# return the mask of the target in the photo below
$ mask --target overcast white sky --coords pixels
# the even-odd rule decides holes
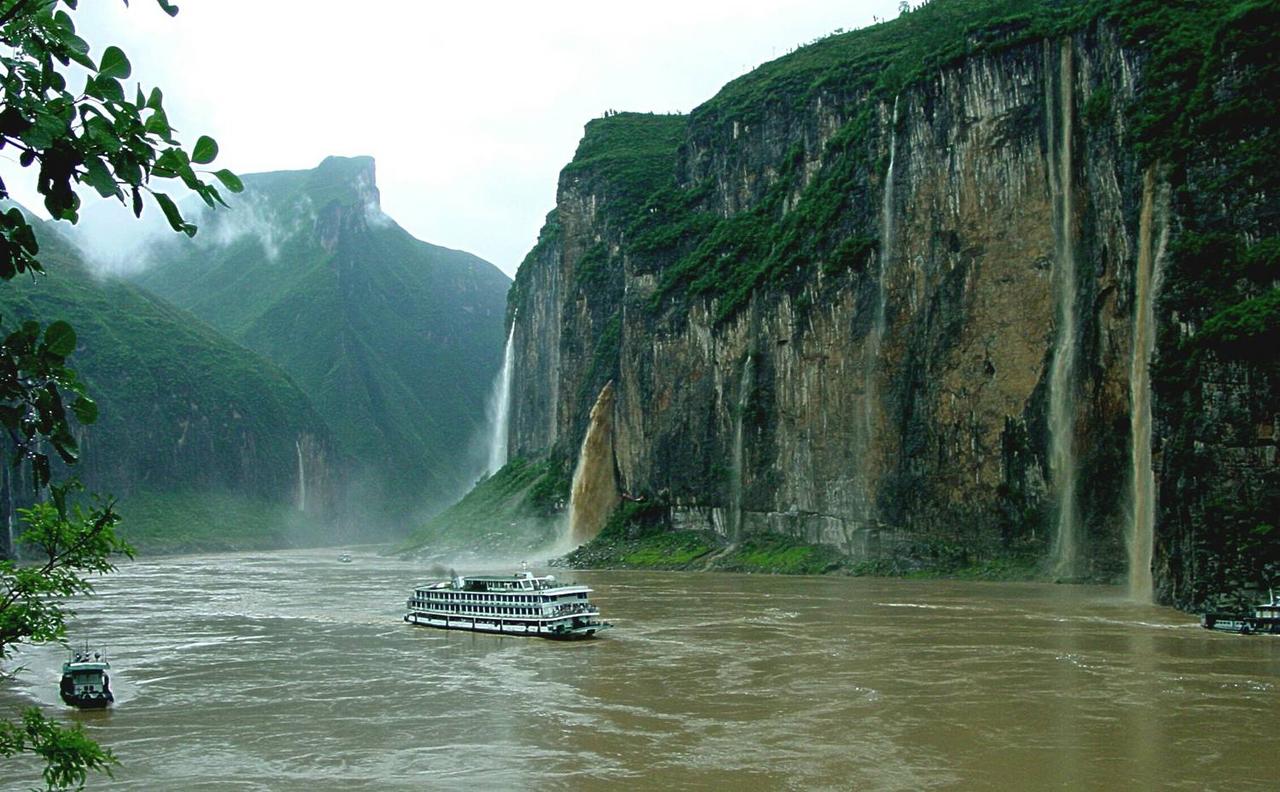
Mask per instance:
[[[511,2],[435,2],[428,0],[176,0],[182,12],[171,20],[151,1],[83,0],[75,17],[96,58],[109,43],[123,47],[134,65],[132,82],[164,89],[169,117],[189,146],[200,133],[215,136],[222,150],[216,165],[240,172],[311,168],[328,154],[375,156],[384,211],[421,240],[476,253],[511,275],[535,240],[544,216],[554,205],[557,175],[572,155],[586,122],[608,110],[689,112],[728,81],[800,44],[842,28],[849,30],[897,15],[897,0],[694,0]],[[21,185],[35,181],[33,170],[19,177],[7,162],[2,172],[16,198],[32,207],[39,204]]]

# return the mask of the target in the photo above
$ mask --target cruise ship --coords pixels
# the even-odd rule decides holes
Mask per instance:
[[[407,603],[408,611],[403,620],[410,624],[504,634],[529,635],[561,639],[588,638],[611,626],[601,620],[599,609],[587,599],[591,589],[583,585],[560,583],[552,575],[538,576],[524,570],[513,575],[455,577],[450,580],[428,582],[416,587]]]

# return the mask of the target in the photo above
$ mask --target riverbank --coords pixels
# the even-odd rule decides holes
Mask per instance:
[[[559,565],[579,569],[619,569],[689,571],[714,571],[777,574],[869,576],[920,579],[955,579],[1047,582],[1051,579],[1035,556],[1028,554],[979,559],[970,557],[963,549],[940,544],[923,545],[907,557],[893,559],[857,560],[828,545],[810,543],[789,535],[765,532],[752,533],[735,542],[715,532],[671,530],[664,521],[665,508],[630,502],[619,505],[597,537],[557,560]]]

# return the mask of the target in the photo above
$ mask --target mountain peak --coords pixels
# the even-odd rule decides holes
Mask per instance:
[[[309,201],[318,212],[329,206],[360,207],[370,214],[380,214],[380,197],[376,182],[376,167],[374,158],[369,156],[344,157],[340,156],[328,156],[312,169],[243,174],[243,179],[248,192],[265,194],[271,201],[289,204],[299,199]]]
[[[314,170],[317,175],[322,174],[334,178],[368,178],[371,182],[375,175],[376,165],[375,160],[372,156],[362,155],[349,157],[343,156],[331,155],[324,158]]]
[[[328,156],[311,172],[308,180],[311,191],[326,194],[335,189],[340,190],[340,202],[363,206],[369,212],[380,211],[380,195],[376,182],[376,163],[372,156],[343,157],[339,156]]]

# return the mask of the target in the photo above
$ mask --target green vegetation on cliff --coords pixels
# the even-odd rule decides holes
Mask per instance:
[[[182,501],[190,507],[173,516],[173,534],[209,540],[185,542],[161,536],[162,532],[126,519],[119,532],[144,552],[179,547],[186,550],[228,546],[221,536],[241,529],[230,521],[241,507],[230,505],[238,496],[245,512],[265,515],[249,522],[271,533],[284,533],[296,486],[298,437],[307,436],[322,449],[332,447],[327,428],[306,397],[278,367],[239,346],[186,313],[121,280],[95,278],[83,266],[76,251],[51,224],[37,224],[46,275],[23,288],[0,291],[0,313],[8,320],[66,320],[76,327],[79,341],[76,357],[79,374],[99,404],[101,417],[81,435],[83,454],[76,473],[91,490],[110,492],[120,498],[120,512],[129,518],[136,499],[157,503],[151,492],[183,492]],[[146,511],[158,525],[156,510],[148,505]],[[259,504],[276,504],[270,509],[259,509]],[[269,512],[281,519],[264,519]]]
[[[1147,0],[1119,5],[1101,0],[936,0],[890,22],[822,39],[736,79],[686,117],[619,113],[590,122],[578,151],[561,178],[604,180],[605,219],[626,229],[626,250],[661,273],[656,301],[682,305],[693,299],[718,299],[717,317],[730,318],[761,287],[785,288],[817,265],[829,276],[863,269],[876,251],[876,239],[859,234],[849,216],[873,212],[875,198],[861,188],[883,173],[876,122],[869,103],[827,143],[817,178],[801,174],[805,151],[793,148],[748,210],[725,217],[707,207],[712,179],[677,184],[678,154],[733,129],[766,122],[769,116],[800,111],[823,98],[868,97],[890,106],[895,94],[961,59],[1084,30],[1105,20],[1128,40],[1141,43],[1152,54],[1138,102],[1126,109],[1133,127],[1133,141],[1147,161],[1171,161],[1207,134],[1230,135],[1244,123],[1266,119],[1275,109],[1273,82],[1258,78],[1259,92],[1216,107],[1208,86],[1226,65],[1222,58],[1243,53],[1250,63],[1259,63],[1275,10],[1269,3],[1216,0],[1171,3]],[[1228,175],[1217,187],[1236,189],[1251,177],[1273,172],[1274,147],[1264,139],[1236,159],[1248,171]],[[579,277],[594,285],[607,269],[605,255],[586,256]],[[1103,113],[1113,97],[1101,91],[1085,109],[1086,119]]]
[[[367,516],[398,524],[419,510],[438,508],[463,489],[482,466],[475,439],[483,430],[485,400],[502,356],[506,293],[511,282],[499,270],[473,255],[420,242],[379,211],[373,159],[330,157],[313,170],[245,175],[245,197],[208,221],[197,240],[172,242],[151,251],[157,264],[138,278],[141,285],[182,307],[281,367],[304,391],[331,428],[340,451],[355,463],[353,500],[360,502]]]
[[[808,543],[795,538],[773,533],[752,534],[737,543],[727,543],[724,537],[708,531],[669,530],[666,507],[642,502],[623,502],[614,511],[597,537],[567,555],[563,563],[574,568],[616,568],[682,570],[709,570],[771,574],[824,574],[848,569],[848,559],[831,547]]]
[[[452,557],[462,553],[469,553],[482,557],[503,558],[550,547],[562,532],[568,519],[569,473],[562,462],[550,459],[534,462],[515,458],[493,475],[483,479],[463,498],[414,531],[397,549],[399,553],[436,558]]]
[[[564,564],[577,568],[609,568],[720,571],[765,574],[836,574],[926,578],[951,578],[981,580],[1032,580],[1040,575],[1038,554],[1025,554],[993,559],[976,557],[971,548],[938,541],[924,542],[903,558],[856,562],[832,547],[773,532],[753,532],[732,543],[723,536],[709,531],[671,530],[666,507],[642,502],[624,502],[613,512],[599,536],[565,556]]]
[[[671,164],[685,133],[687,121],[686,116],[634,113],[617,113],[588,122],[572,162],[564,168],[561,175],[562,181],[582,178],[599,181],[609,201],[611,211],[625,217],[640,211],[645,201],[653,192],[667,183],[673,175]]]
[[[1115,5],[1105,0],[933,0],[895,19],[852,32],[832,34],[762,66],[726,85],[716,96],[692,112],[698,123],[756,123],[770,113],[802,110],[822,94],[847,97],[869,93],[891,98],[893,94],[961,59],[1080,29]]]

